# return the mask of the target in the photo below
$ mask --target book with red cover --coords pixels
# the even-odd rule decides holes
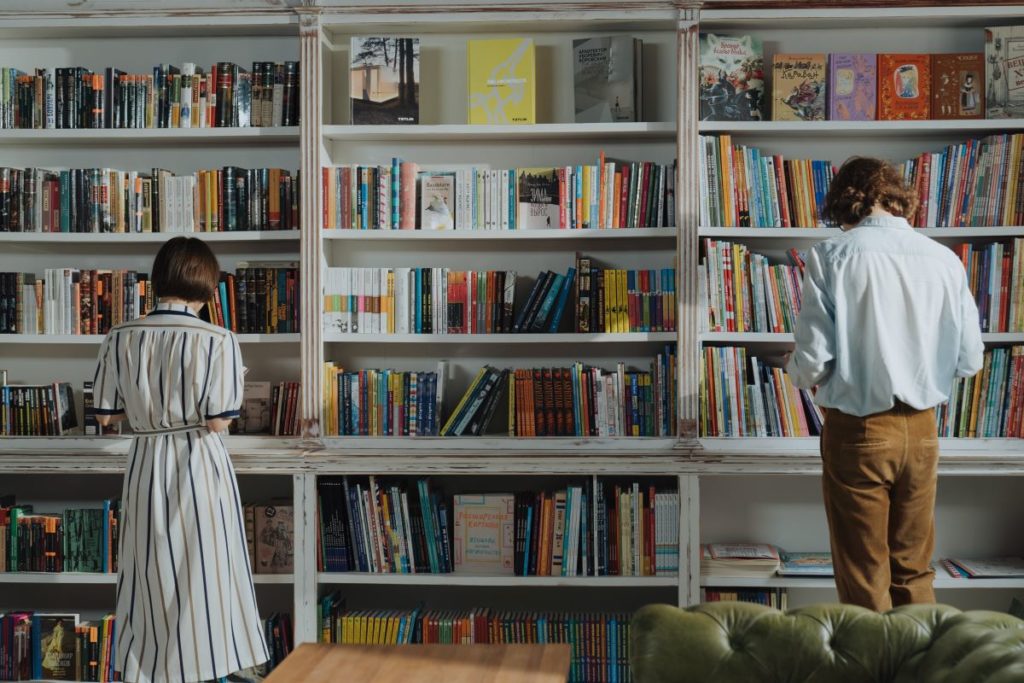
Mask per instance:
[[[878,120],[928,120],[931,114],[931,54],[900,54],[884,53],[878,55]]]
[[[984,53],[953,53],[932,55],[932,94],[931,116],[935,119],[968,119],[983,118],[985,113],[984,72]]]

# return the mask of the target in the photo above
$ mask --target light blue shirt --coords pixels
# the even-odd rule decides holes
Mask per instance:
[[[808,254],[803,281],[802,308],[795,328],[795,348],[786,369],[796,386],[808,389],[817,385],[816,404],[861,417],[892,408],[895,398],[917,409],[930,408],[948,400],[955,376],[968,377],[981,370],[984,350],[976,306],[962,264],[951,250],[913,230],[906,220],[888,215],[865,218],[857,227],[814,247]]]

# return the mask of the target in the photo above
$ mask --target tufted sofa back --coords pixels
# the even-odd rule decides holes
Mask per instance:
[[[881,614],[851,605],[816,605],[786,612],[748,603],[716,602],[683,609],[665,605],[649,605],[635,613],[631,627],[631,663],[634,683],[1024,683],[1024,622],[1007,614],[983,611],[963,612],[943,605],[910,605]]]

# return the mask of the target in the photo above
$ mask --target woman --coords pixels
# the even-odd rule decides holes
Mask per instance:
[[[259,620],[248,557],[240,499],[233,467],[220,435],[237,415],[242,401],[243,369],[237,338],[229,330],[203,322],[196,316],[219,282],[219,263],[206,245],[196,238],[176,237],[162,246],[154,262],[151,281],[159,304],[144,318],[112,328],[101,348],[94,383],[97,419],[103,426],[126,419],[135,432],[122,494],[116,613],[117,667],[124,681],[144,683],[217,680],[267,661],[268,655]],[[247,674],[234,674],[230,680],[247,680]]]
[[[815,402],[827,410],[821,444],[824,495],[839,599],[879,611],[904,604],[934,602],[932,561],[938,445],[934,406],[947,401],[955,378],[971,376],[982,367],[983,346],[975,303],[960,259],[949,249],[915,231],[907,221],[916,211],[917,199],[896,169],[882,159],[856,158],[846,161],[833,180],[825,200],[823,216],[844,228],[844,234],[815,246],[808,254],[793,353],[786,369],[796,387],[816,388]]]

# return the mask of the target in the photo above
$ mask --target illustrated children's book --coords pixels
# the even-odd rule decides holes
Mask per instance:
[[[729,121],[761,120],[764,95],[764,72],[762,44],[760,39],[749,35],[739,36],[725,36],[708,33],[700,35],[700,120]]]

